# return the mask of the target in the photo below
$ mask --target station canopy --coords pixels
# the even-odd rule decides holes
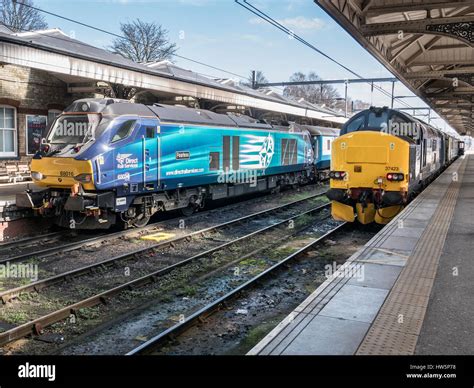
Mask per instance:
[[[410,0],[314,0],[330,15],[389,70],[395,75],[410,89],[451,125],[461,135],[473,135],[474,101],[474,1]]]
[[[340,113],[327,107],[311,104],[275,93],[270,90],[255,90],[230,79],[223,79],[206,76],[190,70],[179,67],[172,63],[165,61],[143,64],[134,62],[101,48],[95,47],[70,37],[59,29],[53,29],[20,33],[14,33],[3,26],[0,30],[0,63],[29,67],[47,72],[67,84],[69,93],[102,93],[97,83],[118,84],[149,92],[159,98],[160,101],[177,97],[191,98],[223,105],[248,107],[253,110],[310,119],[332,126],[340,126],[348,120]]]

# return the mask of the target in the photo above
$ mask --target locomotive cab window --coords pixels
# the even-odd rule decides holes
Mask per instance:
[[[379,130],[386,129],[387,129],[388,121],[388,115],[387,111],[383,110],[379,111],[379,110],[375,111],[369,111],[368,113],[367,124],[367,129]]]
[[[70,144],[84,144],[98,136],[98,127],[103,128],[104,126],[100,124],[100,116],[96,114],[84,114],[72,115],[68,114],[59,116],[55,121],[47,137],[49,143],[65,145]]]
[[[357,131],[363,128],[365,124],[365,114],[360,114],[359,117],[355,117],[346,127],[345,129],[345,133],[349,133],[352,132]]]
[[[112,143],[119,141],[124,139],[130,135],[135,125],[136,121],[137,120],[127,120],[121,124],[113,136],[111,142]]]

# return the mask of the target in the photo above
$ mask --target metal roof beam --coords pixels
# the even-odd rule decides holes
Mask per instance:
[[[405,21],[378,23],[362,24],[359,29],[365,37],[386,35],[393,34],[399,34],[400,30],[406,33],[421,33],[448,36],[463,40],[470,44],[474,44],[474,16],[466,15],[468,16],[440,18]]]
[[[469,103],[451,104],[439,104],[435,102],[437,109],[444,110],[466,110],[474,108],[474,104]]]
[[[472,1],[466,1],[462,0],[456,1],[446,1],[442,0],[438,1],[432,1],[434,0],[420,3],[416,3],[408,4],[406,3],[398,5],[380,6],[375,6],[364,10],[363,13],[366,17],[372,17],[379,16],[384,14],[417,11],[452,8],[456,8],[468,6],[472,6]]]
[[[281,82],[271,83],[255,84],[258,88],[278,86],[288,86],[311,85],[319,85],[334,84],[357,83],[367,83],[392,82],[396,82],[400,81],[396,78],[391,77],[389,78],[364,78],[348,79],[326,80],[322,80],[300,81],[295,81]]]
[[[440,59],[426,60],[416,61],[410,64],[412,66],[429,66],[446,65],[444,66],[453,65],[472,65],[474,60],[474,59],[444,59]]]
[[[431,47],[435,45],[441,38],[440,36],[434,36],[429,42],[424,45],[420,43],[419,42],[420,48],[415,54],[414,54],[405,60],[405,65],[408,66],[413,62],[420,56],[427,51],[431,49]]]
[[[430,78],[434,78],[445,77],[451,75],[474,74],[474,66],[470,66],[466,67],[460,67],[455,69],[437,70],[425,71],[407,72],[402,75],[407,79]]]

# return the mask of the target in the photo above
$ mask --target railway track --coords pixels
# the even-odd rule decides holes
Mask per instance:
[[[230,291],[199,309],[178,323],[170,327],[133,349],[129,351],[126,355],[137,355],[150,354],[160,346],[175,339],[196,324],[205,322],[206,318],[223,307],[226,303],[234,299],[243,291],[253,287],[270,276],[277,270],[287,263],[300,257],[315,246],[345,227],[348,223],[341,223],[325,233],[321,236],[314,239],[301,248],[280,260]]]
[[[139,255],[156,254],[159,249],[163,250],[172,247],[200,236],[205,239],[208,234],[233,226],[240,223],[247,222],[272,214],[275,216],[280,212],[290,210],[294,207],[322,197],[322,194],[317,194],[297,200],[291,202],[227,221],[216,225],[188,233],[184,233],[180,236],[150,245],[119,255],[61,273],[17,287],[8,287],[8,289],[0,292],[0,300],[6,303],[20,294],[25,292],[38,291],[47,286],[88,273],[97,269],[109,267],[117,262],[130,260]],[[159,225],[147,229],[148,235],[158,229]],[[143,230],[139,233],[143,236]]]
[[[19,252],[15,252],[21,245],[20,241],[16,242],[6,243],[12,246],[0,246],[0,264],[27,261],[31,259],[41,259],[91,246],[102,244],[107,244],[115,240],[126,238],[142,237],[146,234],[151,234],[158,231],[167,221],[159,221],[141,228],[114,232],[103,232],[96,236],[88,238],[83,235],[75,236],[73,242],[61,242],[61,237],[67,240],[70,235],[70,231],[53,233],[52,232],[51,236],[43,235],[44,244],[50,245],[33,251]],[[204,217],[221,212],[224,208],[218,208],[201,212],[187,218],[188,220],[194,217]],[[235,203],[225,208],[231,210],[255,202],[255,198],[246,201]],[[292,202],[288,205],[324,195],[325,191],[310,196],[301,200]],[[40,236],[22,240],[31,245],[36,241],[41,240]],[[12,250],[16,254],[9,256]]]
[[[10,241],[0,243],[0,255],[5,254],[2,252],[7,252],[7,251],[15,249],[22,246],[29,246],[35,243],[45,240],[51,239],[61,235],[61,232],[53,232],[49,233],[43,234],[38,235]]]
[[[222,243],[213,241],[213,248],[203,249],[198,253],[183,259],[179,258],[172,264],[157,270],[149,271],[144,275],[129,281],[121,283],[76,302],[0,333],[0,346],[30,334],[40,334],[45,327],[62,320],[75,314],[78,310],[104,303],[109,299],[126,290],[139,288],[154,283],[167,274],[225,249],[239,244],[246,243],[257,236],[276,229],[281,226],[305,216],[311,216],[323,210],[327,211],[329,204],[317,206],[305,211],[263,227],[241,236]],[[155,254],[158,247],[173,247],[178,241],[187,241],[194,236],[204,235],[214,230],[224,228],[244,222],[248,223],[262,217],[302,203],[320,196],[315,195],[308,198],[297,200],[287,204],[279,206],[242,217],[211,227],[184,235],[171,240],[156,244],[152,247],[145,248],[97,263],[22,286],[2,292],[1,297],[4,303],[9,301],[21,294],[34,291],[39,292],[44,289],[49,289],[53,286],[60,284],[65,280],[88,274],[95,275],[94,270],[108,266],[123,260],[128,260],[136,257],[138,253]],[[102,281],[100,275],[98,281]]]
[[[65,231],[49,233],[44,235],[27,238],[6,244],[5,246],[0,246],[0,264],[8,262],[12,263],[21,261],[25,261],[34,258],[39,258],[46,257],[62,251],[66,252],[80,247],[84,244],[92,243],[96,241],[98,242],[106,238],[102,237],[107,233],[100,233],[100,236],[95,236],[91,238],[79,233],[71,232]]]

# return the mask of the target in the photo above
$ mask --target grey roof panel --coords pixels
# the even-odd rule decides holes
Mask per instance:
[[[316,136],[332,136],[336,137],[339,136],[340,130],[335,128],[321,127],[319,126],[301,125],[303,128],[309,131],[311,135]]]
[[[249,116],[243,115],[238,115],[230,113],[228,113],[228,116],[235,122],[237,126],[242,127],[248,127],[266,129],[270,129],[273,127],[272,126],[268,124],[263,122],[259,122],[259,121]]]
[[[235,126],[235,123],[228,115],[220,114],[206,110],[188,108],[188,107],[175,106],[158,104],[154,104],[148,108],[159,117],[161,121],[170,122],[178,122],[200,124],[204,124],[220,126]]]

